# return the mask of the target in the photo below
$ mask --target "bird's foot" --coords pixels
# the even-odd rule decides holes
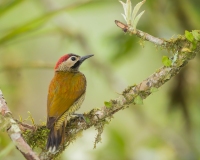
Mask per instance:
[[[86,120],[84,116],[82,115],[84,114],[74,113],[72,114],[78,116],[81,121],[83,119],[86,123]]]

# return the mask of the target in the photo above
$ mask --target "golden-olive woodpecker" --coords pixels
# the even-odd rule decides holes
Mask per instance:
[[[50,131],[47,142],[47,149],[51,152],[56,152],[59,146],[63,143],[65,136],[65,129],[67,121],[67,117],[72,114],[78,109],[79,109],[85,97],[86,87],[86,79],[84,75],[79,71],[79,67],[84,60],[94,55],[88,55],[81,57],[77,55],[73,54],[66,54],[59,59],[55,67],[55,74],[50,84],[49,89],[47,103],[47,127]]]

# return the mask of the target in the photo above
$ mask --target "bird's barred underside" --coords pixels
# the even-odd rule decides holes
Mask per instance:
[[[60,128],[67,117],[68,116],[72,114],[77,110],[79,109],[85,98],[85,92],[73,105],[69,108],[70,109],[66,111],[59,119],[55,124],[55,129],[58,130]]]

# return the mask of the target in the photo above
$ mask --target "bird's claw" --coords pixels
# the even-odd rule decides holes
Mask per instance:
[[[84,114],[74,113],[72,114],[78,116],[80,120],[83,119],[86,123],[86,120],[84,116],[82,115]]]

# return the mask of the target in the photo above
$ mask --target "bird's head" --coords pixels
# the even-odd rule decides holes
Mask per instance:
[[[75,54],[69,53],[71,54],[67,54],[61,57],[56,64],[55,69],[55,71],[76,71],[80,68],[79,67],[82,63],[84,61],[89,58],[93,56],[94,55],[88,55],[81,57]]]

